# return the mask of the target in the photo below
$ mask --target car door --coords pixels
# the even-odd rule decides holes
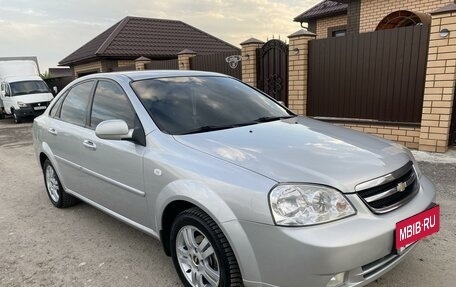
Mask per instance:
[[[74,192],[79,192],[81,187],[81,182],[83,175],[80,168],[82,163],[82,140],[80,136],[86,125],[88,110],[92,92],[93,92],[94,81],[89,81],[74,85],[66,94],[61,97],[51,110],[47,125],[47,130],[45,134],[45,143],[49,146],[57,165],[57,170],[61,178],[60,178],[64,186]]]
[[[125,121],[132,130],[135,126],[143,129],[127,96],[119,85],[115,81],[99,80],[96,86],[91,108],[90,125],[81,135],[83,146],[82,152],[83,158],[83,167],[86,174],[84,181],[84,196],[118,214],[147,227],[152,225],[144,190],[143,157],[146,147],[132,141],[118,140],[106,140],[98,138],[95,133],[96,126],[102,121],[114,119],[120,119]]]
[[[14,97],[12,97],[11,92],[11,90],[9,84],[5,82],[4,84],[3,82],[3,98],[2,96],[3,106],[6,113],[11,114],[11,107],[15,106],[14,105]]]

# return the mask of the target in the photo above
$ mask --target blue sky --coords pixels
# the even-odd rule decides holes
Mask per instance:
[[[320,1],[316,0],[284,0],[280,1],[268,0],[206,0],[186,1],[182,0],[150,1],[67,0],[0,0],[0,57],[13,56],[37,56],[40,64],[41,73],[49,67],[56,67],[58,62],[70,53],[127,15],[181,20],[235,45],[251,37],[263,40],[271,36],[284,38],[288,35],[300,29],[299,23],[292,22],[293,18]]]

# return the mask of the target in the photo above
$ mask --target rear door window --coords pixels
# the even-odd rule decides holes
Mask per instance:
[[[94,82],[93,81],[89,81],[77,85],[73,87],[69,92],[64,101],[61,108],[60,117],[61,120],[81,126],[85,126],[87,113],[90,97]]]
[[[66,94],[61,96],[53,106],[51,109],[50,114],[49,112],[50,117],[57,118],[61,117],[60,116],[60,108],[62,103],[65,98],[67,93]]]
[[[127,96],[119,85],[113,82],[100,80],[97,85],[95,92],[92,108],[91,117],[91,122],[90,126],[94,128],[103,121],[117,119],[124,120],[130,129],[134,128],[136,115]]]

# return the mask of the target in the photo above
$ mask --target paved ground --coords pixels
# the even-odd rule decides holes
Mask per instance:
[[[181,286],[170,260],[162,251],[159,242],[85,204],[80,204],[68,210],[58,210],[51,205],[45,192],[41,172],[35,160],[31,138],[30,123],[16,125],[10,120],[0,120],[0,286]],[[412,255],[391,272],[370,285],[369,287],[404,286],[426,287],[433,286],[455,286],[454,274],[456,267],[456,163],[431,163],[421,162],[421,169],[436,183],[442,214],[442,223],[441,232],[429,239],[424,240]]]

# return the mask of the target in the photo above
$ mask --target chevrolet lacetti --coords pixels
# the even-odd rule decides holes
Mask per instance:
[[[386,140],[297,115],[270,97],[236,79],[219,74],[194,71],[146,71],[90,75],[76,80],[59,93],[42,116],[35,119],[33,127],[34,148],[43,171],[46,190],[53,205],[59,208],[69,207],[81,200],[161,240],[165,253],[171,257],[178,274],[185,286],[277,286],[288,287],[315,286],[319,287],[364,286],[390,270],[409,254],[421,238],[439,230],[439,208],[435,203],[435,187],[420,171],[412,155],[406,148]]]

